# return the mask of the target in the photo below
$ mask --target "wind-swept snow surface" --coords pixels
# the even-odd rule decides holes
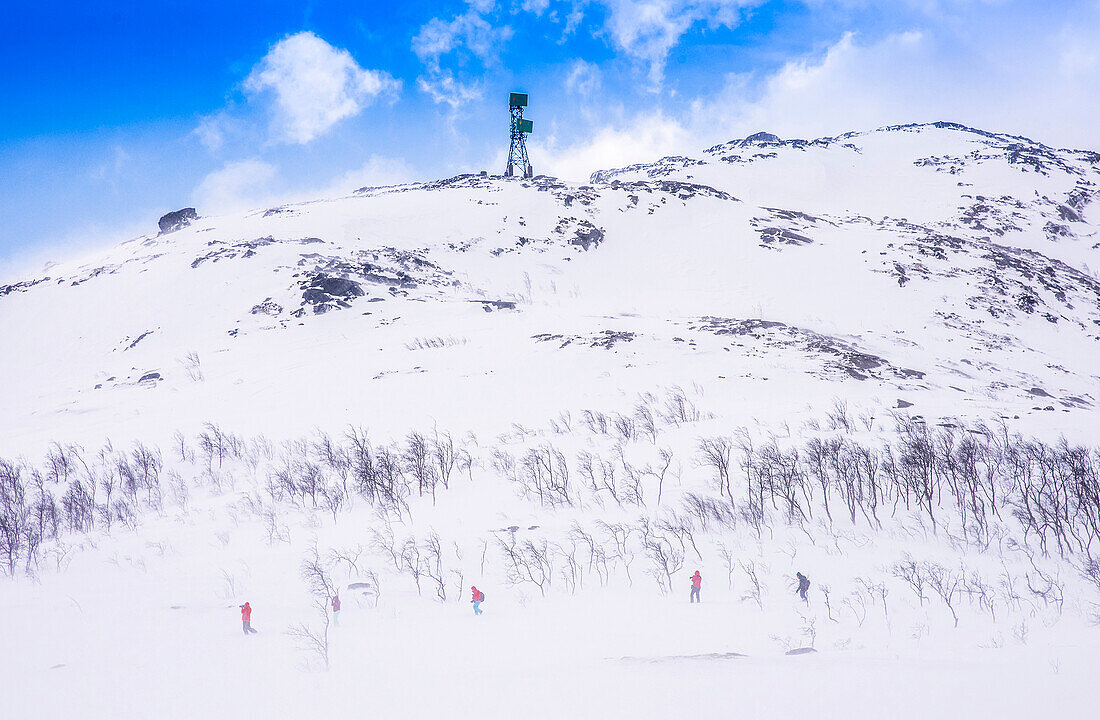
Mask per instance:
[[[1095,620],[1100,609],[1100,458],[1095,451],[1100,291],[1096,201],[1100,153],[1050,148],[1027,139],[937,122],[804,142],[761,134],[698,153],[595,174],[588,185],[471,175],[196,221],[0,288],[0,497],[4,502],[0,595],[0,692],[7,717],[309,717],[353,713],[384,717],[486,716],[775,717],[1024,717],[1089,710],[1087,673],[1100,657]],[[237,607],[248,599],[259,635],[244,637]],[[345,600],[339,628],[322,611],[335,591]],[[694,569],[703,572],[702,605],[686,603]],[[486,591],[485,615],[473,617],[469,586]],[[793,592],[796,571],[812,579],[808,604]]]

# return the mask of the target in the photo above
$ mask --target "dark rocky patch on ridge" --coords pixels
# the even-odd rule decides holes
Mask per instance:
[[[154,332],[153,330],[149,330],[144,332],[131,342],[124,350],[129,350],[135,347],[143,340]]]
[[[582,248],[586,251],[599,245],[604,239],[604,231],[594,225],[589,221],[585,220],[578,223],[574,233],[574,237],[569,241],[571,245],[578,246]]]
[[[34,286],[50,280],[50,277],[44,277],[33,280],[19,282],[12,284],[0,285],[0,297],[3,297],[14,292],[25,292]]]
[[[651,193],[656,191],[666,193],[682,200],[687,200],[697,196],[703,196],[731,202],[740,202],[738,198],[724,191],[702,184],[672,180],[652,181],[637,181],[627,182],[612,180],[608,185],[613,189],[619,189],[631,192],[639,192]]]
[[[816,216],[798,211],[777,208],[765,207],[768,215],[763,217],[754,217],[749,223],[760,235],[762,247],[775,248],[779,245],[804,245],[813,243],[813,239],[804,233],[822,223],[835,226],[833,222]]]
[[[195,208],[190,207],[167,213],[158,220],[159,234],[161,235],[177,231],[188,226],[199,217]]]
[[[755,144],[763,145],[770,144],[779,144],[783,142],[777,135],[762,131],[751,135],[741,140],[739,144],[743,146]]]
[[[302,283],[303,291],[302,295],[304,303],[312,305],[314,314],[321,314],[333,309],[350,307],[350,299],[365,295],[360,283],[347,278],[330,276],[322,273],[312,275]]]
[[[898,379],[919,380],[926,374],[920,371],[896,367],[881,357],[864,352],[841,340],[802,328],[790,326],[780,322],[757,319],[738,319],[704,316],[688,327],[693,330],[707,332],[721,336],[748,337],[768,345],[799,349],[828,358],[826,364],[831,369],[841,371],[858,380],[865,380],[871,377],[881,379],[884,372]]]
[[[644,172],[647,176],[652,178],[663,177],[682,169],[707,164],[703,161],[681,156],[667,156],[655,162],[649,163],[640,163],[619,168],[600,170],[591,174],[589,182],[593,184],[603,184],[611,182],[617,176]]]
[[[517,304],[513,301],[491,300],[474,300],[470,302],[475,302],[481,304],[485,312],[491,312],[495,310],[516,310]]]
[[[281,313],[283,309],[282,306],[272,300],[269,296],[265,301],[252,307],[251,314],[255,315],[262,314],[271,316],[275,316]]]
[[[596,348],[611,349],[618,343],[631,342],[637,338],[636,334],[628,331],[604,330],[590,335],[572,335],[568,336],[560,334],[542,333],[531,337],[538,342],[560,341],[559,347],[564,348],[573,344],[581,344]]]

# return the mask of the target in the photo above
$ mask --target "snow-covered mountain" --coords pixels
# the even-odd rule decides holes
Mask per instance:
[[[628,398],[659,385],[702,384],[735,423],[764,415],[785,419],[838,397],[889,407],[908,404],[931,416],[1056,413],[1035,425],[1060,429],[1080,426],[1064,414],[1090,415],[1097,395],[1095,345],[1100,328],[1100,286],[1089,267],[1100,267],[1094,200],[1100,175],[1100,153],[1054,149],[1024,138],[941,123],[887,128],[814,141],[784,140],[762,133],[684,157],[595,173],[587,185],[476,174],[405,186],[360,189],[349,196],[196,221],[174,232],[147,236],[0,288],[0,324],[6,338],[0,373],[7,381],[0,450],[25,453],[53,440],[139,437],[161,427],[193,429],[206,420],[286,435],[356,420],[374,425],[490,417],[497,423],[540,419],[577,404]]]
[[[219,217],[184,212],[163,218],[160,231],[0,287],[0,492],[23,498],[22,543],[1,565],[17,578],[0,584],[0,628],[21,651],[0,663],[0,680],[18,678],[17,717],[61,717],[70,703],[90,703],[86,717],[287,716],[358,712],[415,718],[471,708],[479,715],[664,717],[677,712],[724,718],[732,701],[759,717],[790,717],[811,701],[828,717],[876,717],[882,702],[853,691],[871,677],[895,703],[913,682],[932,690],[895,709],[898,717],[1081,711],[1085,673],[1100,651],[1093,628],[1100,572],[1090,553],[1100,536],[1100,459],[1093,450],[1100,385],[1100,204],[1100,155],[945,123],[891,127],[805,142],[761,133],[687,156],[596,172],[587,184],[473,174]],[[331,636],[332,679],[300,675],[294,643],[274,630],[305,627],[321,576],[346,592],[345,626]],[[223,631],[246,598],[271,631],[248,646]],[[696,562],[707,579],[705,609],[688,616],[679,594]],[[496,607],[473,627],[463,603],[474,580]],[[142,688],[121,711],[108,691],[119,673],[139,678]],[[806,606],[785,585],[801,569],[815,581]],[[243,666],[257,669],[243,696],[229,680]],[[768,695],[780,676],[798,680],[788,699]],[[815,646],[823,657],[786,659],[781,650]],[[408,697],[412,671],[437,692]],[[35,624],[49,622],[66,635],[36,637]],[[302,558],[324,572],[298,580]],[[103,664],[101,651],[134,644]]]

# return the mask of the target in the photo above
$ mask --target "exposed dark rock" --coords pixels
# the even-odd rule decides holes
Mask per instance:
[[[1050,394],[1041,388],[1037,387],[1033,387],[1028,390],[1028,392],[1030,395],[1038,397],[1052,397]]]
[[[622,182],[616,180],[611,183],[612,188],[624,190],[630,193],[644,193],[663,192],[685,201],[697,196],[710,197],[731,202],[740,202],[737,198],[726,192],[703,184],[673,180]]]
[[[163,379],[159,372],[149,372],[144,374],[139,378],[138,383],[154,383]]]
[[[25,292],[30,288],[40,283],[51,280],[50,276],[41,278],[29,281],[22,281],[17,283],[5,285],[0,285],[0,298],[14,292]]]
[[[778,136],[770,133],[761,131],[751,135],[739,142],[743,146],[756,144],[760,145],[773,144],[778,144],[782,142]]]
[[[625,331],[603,330],[591,341],[590,346],[608,349],[612,348],[616,343],[623,342],[632,342],[636,337],[635,333]]]
[[[901,399],[897,399],[896,409],[905,409],[913,407],[913,403]]]
[[[806,351],[826,356],[830,360],[825,364],[832,369],[841,371],[856,379],[865,380],[869,377],[878,377],[881,371],[885,371],[900,379],[921,379],[926,374],[920,371],[896,367],[882,358],[862,351],[836,338],[820,334],[810,330],[789,326],[783,323],[758,319],[736,319],[706,316],[699,319],[690,329],[722,335],[751,337],[766,344],[782,347],[800,347]]]
[[[364,295],[364,291],[358,282],[344,277],[336,277],[318,273],[310,277],[303,284],[303,302],[312,305],[315,314],[321,314],[332,309],[350,307],[350,299]]]
[[[1066,225],[1058,224],[1048,221],[1044,227],[1044,232],[1049,240],[1054,241],[1063,238],[1072,237],[1073,233]]]
[[[679,156],[669,156],[652,163],[641,163],[619,168],[594,172],[590,177],[589,183],[598,184],[610,182],[617,176],[643,173],[649,177],[653,178],[666,176],[678,170],[705,164],[705,161]]]
[[[190,207],[167,213],[159,219],[158,224],[161,235],[177,231],[189,225],[199,217],[195,208]]]
[[[280,314],[284,308],[277,303],[276,303],[269,297],[263,302],[252,307],[251,312],[252,315],[263,314],[273,316]]]
[[[604,239],[604,231],[586,220],[578,223],[574,236],[569,242],[573,245],[581,247],[586,251],[593,247],[597,247]]]
[[[477,300],[472,302],[480,303],[486,312],[491,312],[494,310],[516,310],[516,303],[513,301],[489,300]]]
[[[801,245],[812,244],[813,241],[808,237],[787,229],[770,227],[766,227],[758,230],[763,244],[768,245],[775,243],[779,243],[791,245]]]
[[[154,332],[151,330],[143,333],[131,342],[124,350],[129,350],[133,348],[144,339],[148,336]]]
[[[572,344],[586,344],[590,347],[611,349],[619,342],[632,342],[636,337],[636,333],[625,331],[605,330],[593,335],[585,336],[576,335],[567,337],[560,334],[541,333],[531,337],[538,342],[561,341],[560,347],[564,348]]]

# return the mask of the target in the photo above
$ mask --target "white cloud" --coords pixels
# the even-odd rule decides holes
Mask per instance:
[[[215,153],[222,149],[226,141],[228,115],[223,111],[211,115],[200,117],[198,125],[191,132],[209,152]]]
[[[553,137],[543,142],[533,138],[530,144],[532,161],[536,166],[536,172],[553,175],[568,180],[586,182],[593,171],[600,169],[618,167],[641,162],[649,162],[666,155],[685,153],[696,149],[696,139],[683,123],[659,113],[642,115],[612,127],[605,127],[586,140],[573,145],[561,147]]]
[[[481,90],[476,83],[460,80],[451,69],[442,67],[442,59],[448,55],[469,52],[487,66],[496,63],[502,45],[512,37],[513,31],[509,26],[494,26],[482,15],[495,9],[495,2],[471,0],[467,11],[447,21],[437,17],[422,26],[412,41],[412,49],[426,67],[426,74],[418,78],[418,87],[432,98],[435,103],[449,105],[453,112],[463,105],[481,98]]]
[[[364,164],[318,185],[289,187],[279,179],[279,170],[275,165],[255,158],[226,163],[222,168],[207,175],[192,193],[192,200],[200,215],[217,215],[246,210],[320,199],[343,197],[364,186],[378,186],[399,184],[413,181],[416,176],[414,169],[401,159],[372,155]]]
[[[326,198],[345,196],[358,189],[369,186],[373,187],[393,185],[411,182],[417,177],[414,169],[403,160],[378,156],[372,156],[360,167],[349,171],[332,181],[326,186],[316,191],[312,191],[304,195],[303,199],[322,197]]]
[[[430,96],[436,104],[447,104],[453,112],[465,104],[482,99],[483,91],[479,84],[459,82],[449,70],[443,70],[417,78],[417,84],[419,89]]]
[[[483,61],[490,61],[496,57],[502,44],[512,37],[513,31],[509,26],[494,26],[480,14],[478,7],[474,6],[470,10],[447,21],[435,17],[424,25],[413,39],[412,48],[419,58],[430,66],[438,64],[441,57],[459,49],[466,48]]]
[[[522,10],[535,14],[536,16],[540,16],[549,8],[549,0],[524,0],[521,4]]]
[[[672,115],[657,111],[594,130],[589,137],[573,145],[562,145],[551,140],[532,144],[532,159],[538,170],[570,179],[583,179],[596,169],[653,160],[667,154],[696,153],[702,148],[764,129],[784,137],[814,138],[894,124],[946,120],[993,131],[1021,134],[1052,145],[1100,150],[1100,59],[1089,39],[1100,36],[1100,6],[1094,14],[1076,14],[1073,23],[1044,33],[1029,27],[1006,27],[988,34],[981,44],[956,48],[957,36],[925,29],[896,33],[872,42],[862,42],[858,35],[846,34],[822,53],[793,59],[767,76],[729,75],[721,92],[696,99],[685,112]]]
[[[271,184],[278,174],[275,165],[256,159],[227,162],[221,169],[207,175],[193,192],[193,200],[200,215],[213,215],[248,209],[269,203],[272,197]]]
[[[602,73],[596,64],[587,62],[582,59],[578,59],[574,62],[566,79],[566,89],[581,96],[586,97],[591,95],[601,87]]]
[[[276,43],[245,79],[244,89],[254,95],[269,91],[274,94],[273,131],[276,139],[282,142],[304,144],[323,134],[339,121],[356,115],[380,95],[398,90],[401,84],[383,71],[362,69],[347,50],[336,48],[311,32],[299,32]]]
[[[859,37],[849,33],[832,45],[822,57],[793,60],[758,84],[745,77],[731,77],[723,94],[696,102],[686,121],[705,143],[764,129],[789,137],[815,137],[892,124],[949,120],[988,130],[1023,134],[1048,143],[1090,148],[1100,147],[1100,129],[1095,120],[1100,114],[1100,64],[1090,61],[1086,38],[1100,36],[1100,12],[1079,16],[1071,30],[1047,34],[1025,26],[988,32],[982,43],[957,47],[953,38],[928,30],[901,32],[871,43],[861,43]],[[728,137],[716,137],[708,128],[718,128]],[[1069,59],[1059,51],[1070,51]]]
[[[681,37],[698,23],[705,22],[708,27],[735,27],[740,21],[742,12],[746,9],[762,4],[763,0],[597,0],[606,10],[605,30],[616,48],[648,65],[650,81],[656,89],[663,81],[665,63],[669,53],[679,42]]]

